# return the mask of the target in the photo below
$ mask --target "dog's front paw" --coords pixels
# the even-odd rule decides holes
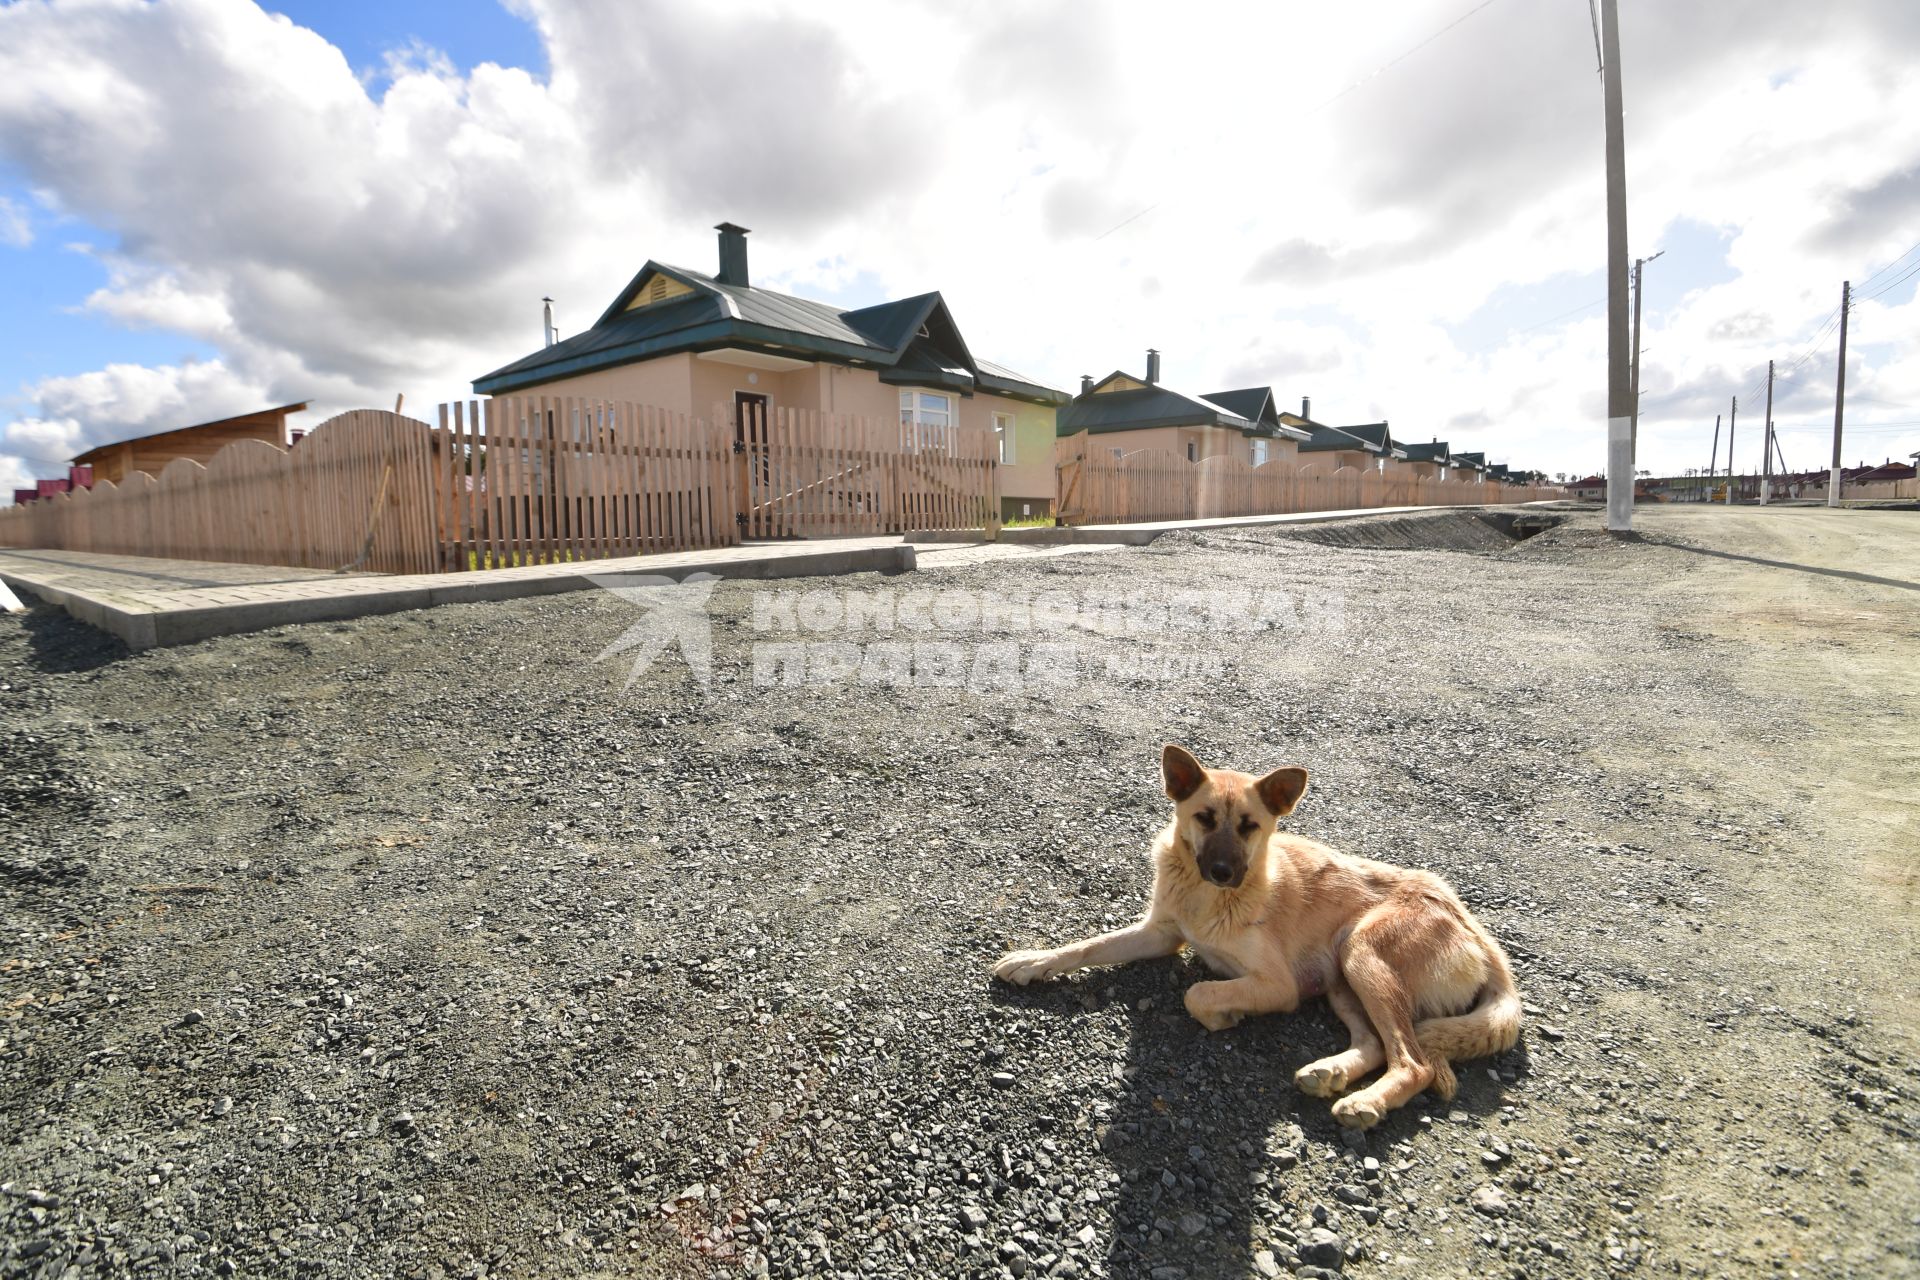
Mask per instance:
[[[1360,1094],[1341,1098],[1333,1104],[1331,1111],[1337,1122],[1347,1128],[1365,1130],[1374,1127],[1384,1118],[1385,1112],[1377,1103]]]
[[[994,966],[992,972],[996,978],[1017,985],[1024,985],[1053,977],[1064,969],[1057,952],[1044,950],[1023,950],[1006,953]]]
[[[1184,1001],[1187,1011],[1209,1031],[1217,1032],[1229,1029],[1241,1022],[1242,1014],[1219,1003],[1210,989],[1211,985],[1202,983],[1189,988]]]
[[[1333,1059],[1324,1059],[1300,1068],[1295,1075],[1296,1086],[1303,1092],[1311,1096],[1326,1098],[1334,1097],[1344,1092],[1348,1085],[1346,1068]]]

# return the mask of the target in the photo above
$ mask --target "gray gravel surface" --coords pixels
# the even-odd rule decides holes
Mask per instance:
[[[710,695],[665,658],[626,689],[623,663],[591,661],[635,619],[633,607],[604,594],[311,625],[137,655],[47,610],[0,621],[0,1274],[39,1275],[1604,1276],[1913,1274],[1919,1238],[1910,873],[1904,900],[1843,871],[1848,854],[1807,780],[1780,763],[1801,757],[1816,701],[1823,717],[1873,702],[1836,670],[1778,686],[1744,642],[1710,626],[1742,578],[1666,540],[1621,543],[1586,515],[1521,544],[1422,550],[1320,544],[1245,530],[1163,538],[1150,548],[776,588],[1062,592],[1151,606],[1246,584],[1287,593],[1259,631],[1065,633],[1081,649],[1083,681],[1046,690],[759,686],[752,676],[755,591],[719,587]],[[1321,1004],[1210,1036],[1181,1007],[1186,958],[1096,972],[1028,989],[991,984],[986,967],[1005,947],[1064,941],[1132,918],[1148,883],[1144,850],[1164,814],[1154,764],[1160,742],[1189,743],[1210,764],[1305,764],[1314,776],[1293,828],[1348,850],[1447,874],[1509,947],[1531,1013],[1521,1046],[1466,1066],[1451,1103],[1423,1097],[1365,1137],[1289,1078],[1345,1043]],[[1910,664],[1912,613],[1883,637]],[[1844,759],[1851,741],[1827,720],[1813,727]]]

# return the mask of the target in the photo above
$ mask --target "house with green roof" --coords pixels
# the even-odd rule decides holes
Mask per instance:
[[[1434,439],[1427,444],[1404,443],[1400,446],[1405,455],[1408,469],[1419,478],[1445,479],[1449,468],[1450,453],[1448,444]]]
[[[1053,447],[1056,411],[1070,396],[1008,368],[975,356],[939,291],[852,310],[752,285],[745,227],[718,224],[718,271],[711,274],[648,260],[587,330],[560,341],[550,328],[546,346],[474,380],[472,390],[481,395],[538,394],[629,401],[696,416],[727,414],[736,422],[786,409],[900,421],[927,447],[937,447],[957,429],[991,431],[999,443],[1004,517],[1050,513],[1055,489]]]
[[[1193,395],[1166,386],[1160,379],[1160,352],[1148,349],[1144,378],[1116,370],[1097,382],[1083,376],[1081,393],[1057,411],[1056,430],[1061,437],[1087,432],[1101,446],[1121,455],[1144,449],[1161,449],[1193,461],[1220,455],[1234,456],[1251,465],[1292,457],[1295,448],[1308,434],[1281,423],[1271,387],[1255,387]]]

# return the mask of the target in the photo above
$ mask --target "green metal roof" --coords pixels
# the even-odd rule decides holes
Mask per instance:
[[[1262,433],[1301,441],[1309,438],[1309,432],[1282,422],[1271,387],[1254,387],[1206,394],[1204,399],[1268,430]]]
[[[1068,395],[998,365],[982,366],[972,355],[937,291],[853,311],[761,288],[724,283],[704,273],[648,261],[590,329],[487,373],[472,383],[477,394],[504,394],[563,378],[671,354],[738,347],[786,356],[874,366],[890,372],[887,381],[948,387],[969,395],[976,389],[1050,405],[1065,404]],[[628,304],[656,274],[691,289],[693,293],[628,311]]]
[[[1252,434],[1261,433],[1256,424],[1204,399],[1193,397],[1156,383],[1115,391],[1099,390],[1121,377],[1139,381],[1138,377],[1115,370],[1090,390],[1072,399],[1056,413],[1056,432],[1065,437],[1084,431],[1099,433],[1176,426],[1220,426]]]
[[[1384,452],[1382,448],[1363,437],[1351,434],[1349,429],[1326,426],[1319,426],[1312,433],[1309,439],[1298,447],[1300,452],[1356,450],[1377,454]]]
[[[1404,444],[1400,446],[1409,460],[1445,463],[1449,457],[1448,444],[1436,441],[1424,444]]]

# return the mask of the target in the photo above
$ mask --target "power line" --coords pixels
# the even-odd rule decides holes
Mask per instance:
[[[1304,114],[1311,116],[1357,89],[1367,84],[1494,3],[1497,0],[1481,0],[1481,2],[1420,42],[1359,80],[1355,81]]]
[[[1901,275],[1886,283],[1865,298],[1856,301],[1869,301],[1879,297],[1891,291],[1907,280],[1920,273],[1920,261],[1905,269]]]
[[[1877,278],[1902,262],[1920,248],[1920,243],[1917,243],[1906,251],[1861,281],[1862,288],[1872,284]]]

